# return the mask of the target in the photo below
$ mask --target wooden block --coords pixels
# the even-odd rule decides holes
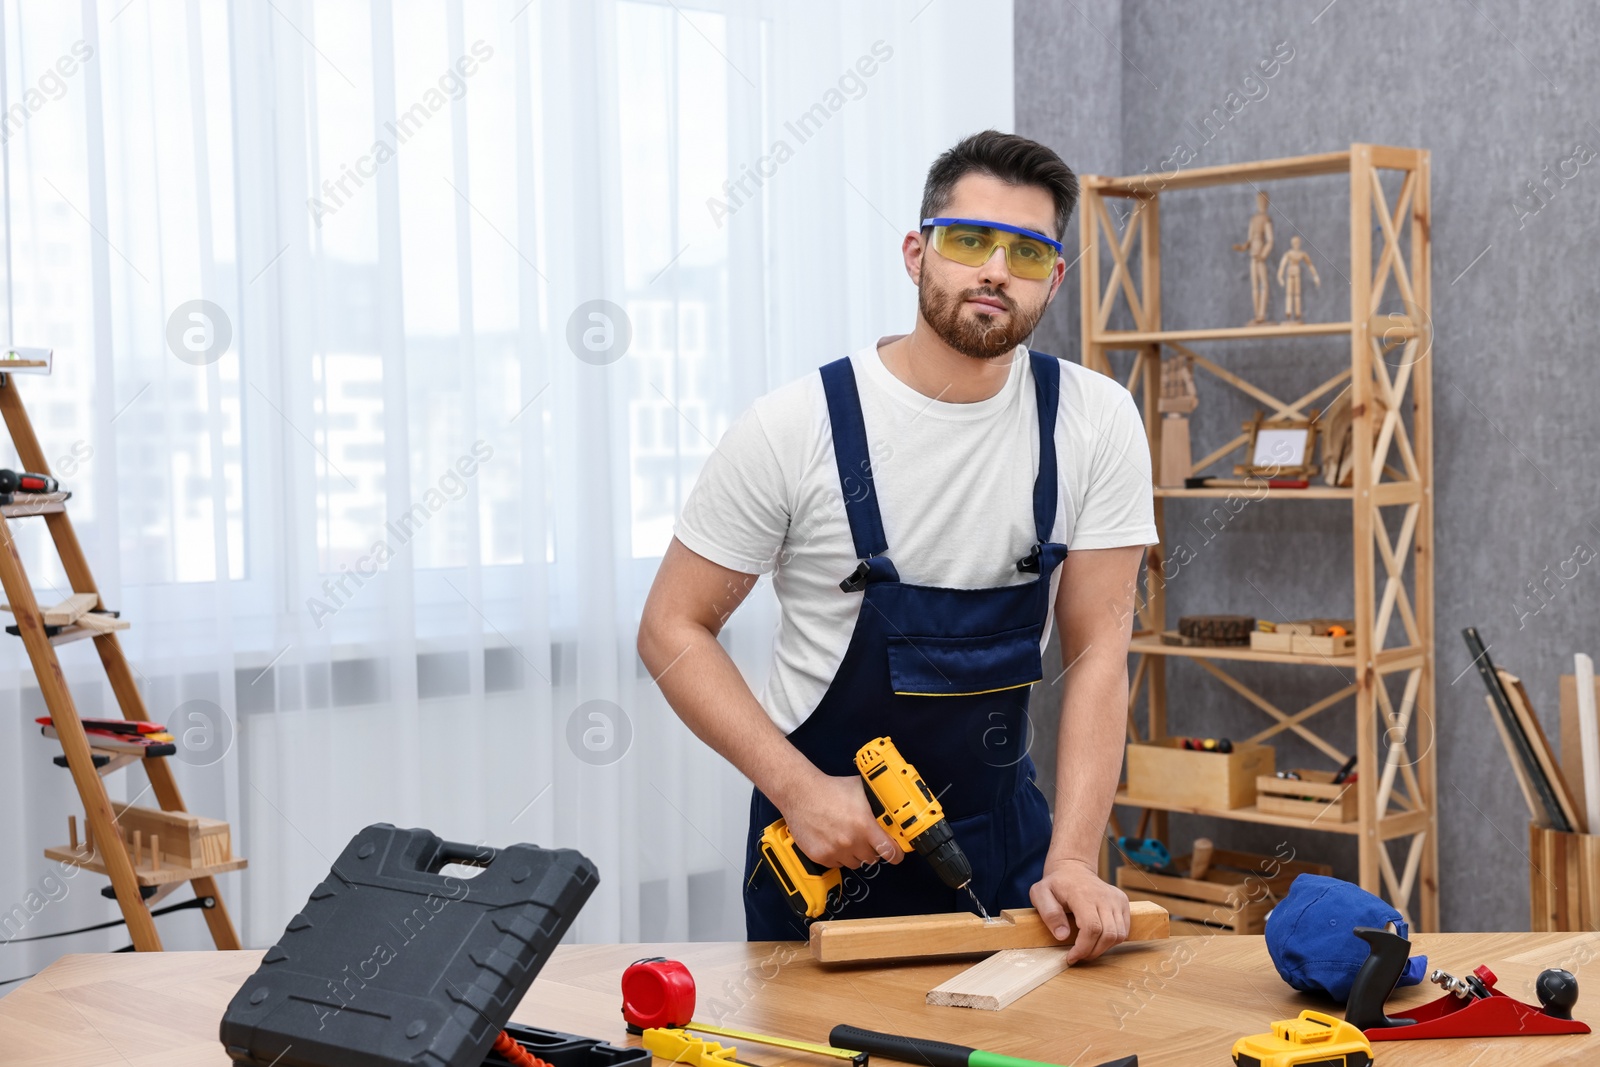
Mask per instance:
[[[1067,968],[1067,949],[1062,947],[1003,950],[947,980],[928,992],[925,999],[928,1005],[962,1007],[993,1011],[1001,1010]]]
[[[138,807],[112,802],[113,815],[124,832],[137,831],[160,840],[163,861],[177,867],[188,868],[209,867],[232,861],[230,826],[227,822],[183,812],[174,812]]]
[[[813,957],[823,963],[977,954],[1016,948],[1062,947],[1071,944],[1077,935],[1075,925],[1065,940],[1057,940],[1033,909],[1008,909],[987,923],[975,914],[961,913],[818,921],[811,925],[809,942]],[[1163,908],[1144,902],[1133,902],[1128,941],[1158,940],[1168,937],[1168,914]]]
[[[1250,633],[1250,647],[1256,651],[1279,652],[1292,652],[1293,646],[1294,634],[1287,632],[1265,632],[1257,630]]]
[[[107,614],[89,612],[78,617],[74,624],[83,629],[99,633],[128,629],[130,625],[129,621]]]
[[[1214,852],[1214,844],[1210,838],[1198,838],[1194,843],[1190,861],[1188,877],[1193,880],[1204,879],[1212,863]]]
[[[65,626],[70,625],[99,604],[99,595],[94,593],[74,593],[59,603],[39,610],[44,626]],[[11,611],[10,604],[0,604],[0,610]]]
[[[1171,414],[1163,417],[1161,428],[1161,449],[1157,485],[1182,488],[1192,468],[1191,444],[1188,418],[1178,414]]]

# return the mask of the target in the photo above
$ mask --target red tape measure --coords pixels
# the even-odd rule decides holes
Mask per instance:
[[[641,1032],[645,1029],[664,1027],[683,1027],[692,1020],[695,1006],[695,985],[691,974],[681,962],[660,957],[640,959],[627,967],[621,976],[622,1014],[630,1031]]]

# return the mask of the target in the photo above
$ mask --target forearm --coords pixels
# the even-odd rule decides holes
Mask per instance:
[[[1097,869],[1101,841],[1104,836],[1121,770],[1126,733],[1126,713],[1129,691],[1126,656],[1090,652],[1079,658],[1065,678],[1058,742],[1054,826],[1047,864],[1076,860]]]
[[[727,652],[708,628],[689,619],[671,623],[658,623],[641,628],[639,654],[673,710],[698,737],[736,767],[782,810],[787,807],[788,799],[820,773],[786,738],[761,706]]]

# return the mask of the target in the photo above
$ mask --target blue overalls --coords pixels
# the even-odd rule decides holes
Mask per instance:
[[[1058,491],[1054,430],[1061,370],[1054,356],[1030,353],[1041,437],[1033,503],[1037,541],[1016,567],[1035,576],[1032,582],[986,589],[953,589],[902,583],[889,557],[870,465],[867,438],[854,371],[847,357],[821,368],[847,516],[860,565],[840,589],[865,594],[844,659],[815,711],[787,737],[818,769],[831,776],[855,776],[854,754],[867,741],[887,735],[935,793],[974,872],[971,887],[988,912],[1030,906],[1028,891],[1041,877],[1052,822],[1029,755],[1029,690],[1042,677],[1041,640],[1048,617],[1052,571],[1067,557],[1067,546],[1050,542]],[[945,885],[921,856],[909,853],[897,866],[881,863],[843,872],[843,903],[824,917],[837,918],[972,911],[970,897]],[[781,814],[758,789],[752,797],[745,865],[746,934],[750,940],[806,939],[806,919],[794,915],[768,869],[758,870],[760,833]]]

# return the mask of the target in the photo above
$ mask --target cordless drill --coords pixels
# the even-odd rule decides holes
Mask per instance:
[[[878,737],[860,748],[854,758],[875,818],[904,853],[914,851],[925,857],[943,882],[953,889],[966,889],[981,916],[988,917],[970,886],[973,873],[970,862],[956,842],[938,800],[888,737]],[[784,819],[780,818],[765,828],[760,843],[763,856],[796,914],[815,919],[838,903],[842,884],[841,871],[814,862],[797,847]]]

